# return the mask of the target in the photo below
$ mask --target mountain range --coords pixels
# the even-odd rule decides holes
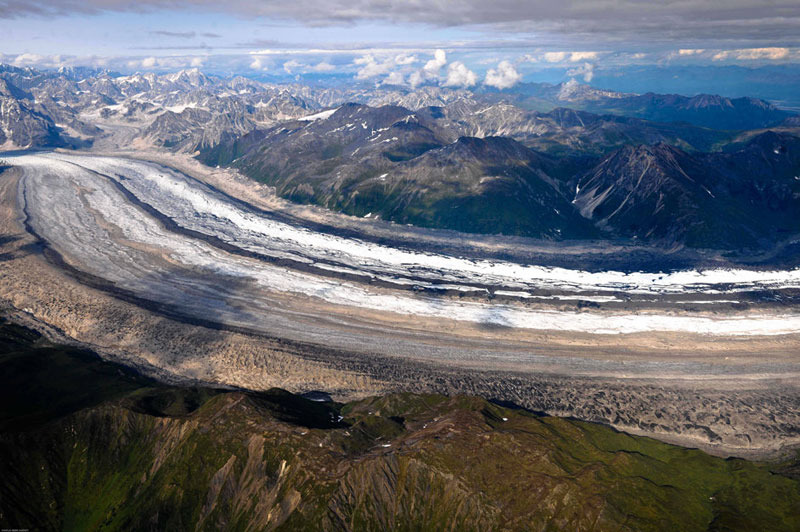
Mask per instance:
[[[502,233],[550,239],[624,238],[661,245],[724,249],[765,249],[800,231],[800,177],[800,138],[787,133],[763,132],[725,152],[685,151],[661,140],[654,144],[627,144],[601,157],[578,151],[549,154],[532,149],[510,136],[530,133],[512,120],[478,118],[478,126],[446,108],[431,107],[413,111],[396,106],[372,107],[349,103],[326,117],[306,122],[288,122],[264,131],[257,131],[203,152],[199,158],[209,165],[230,165],[257,180],[274,187],[278,194],[297,202],[312,203],[357,216],[377,217],[402,223],[480,233]],[[602,120],[586,113],[560,110],[533,118],[541,122],[538,130],[570,128],[578,121]],[[509,136],[457,137],[466,127],[485,127],[489,122],[501,125]],[[520,116],[499,105],[481,112]]]
[[[508,91],[467,90],[428,86],[412,89],[394,86],[370,87],[363,86],[323,87],[270,84],[242,77],[224,78],[209,76],[194,68],[160,76],[152,73],[125,75],[100,70],[79,68],[48,71],[0,65],[1,97],[8,107],[12,101],[53,122],[49,125],[57,136],[16,136],[15,147],[42,147],[71,142],[84,145],[119,127],[133,128],[135,136],[145,138],[149,143],[190,152],[199,147],[205,147],[229,133],[239,135],[253,129],[308,115],[316,111],[352,102],[375,106],[396,105],[415,110],[427,107],[448,107],[450,116],[463,122],[465,112],[475,116],[465,127],[473,131],[462,134],[478,136],[481,131],[494,131],[485,134],[506,135],[504,127],[495,121],[504,113],[515,125],[508,132],[533,138],[540,136],[538,132],[553,117],[536,120],[537,115],[525,111],[549,112],[561,106],[602,115],[610,125],[608,135],[616,135],[615,128],[622,128],[621,138],[630,129],[645,129],[648,137],[660,134],[669,142],[677,141],[683,132],[689,145],[703,149],[709,146],[697,139],[701,132],[670,124],[683,123],[711,129],[749,129],[774,126],[793,115],[764,101],[751,98],[732,99],[711,95],[684,96],[651,94],[637,95],[603,90],[571,81],[557,85],[542,83],[521,84]],[[208,124],[202,111],[227,117],[214,124]],[[502,103],[505,111],[495,111],[484,117],[480,111],[497,103]],[[597,120],[584,113],[580,119],[586,127]],[[620,120],[619,117],[637,118],[661,124]],[[175,139],[180,133],[193,140]],[[200,132],[202,124],[210,132]]]
[[[415,90],[393,86],[318,87],[268,84],[241,77],[227,79],[203,74],[197,68],[164,75],[146,74],[125,75],[86,69],[48,71],[2,66],[0,70],[0,139],[5,149],[58,147],[116,149],[162,149],[191,154],[210,166],[231,166],[274,189],[280,196],[362,217],[476,233],[505,234],[552,240],[585,239],[623,239],[671,248],[678,246],[732,250],[765,250],[791,239],[797,232],[799,118],[759,99],[622,93],[599,89],[572,81],[560,84],[521,84],[509,90],[467,90],[425,86]]]

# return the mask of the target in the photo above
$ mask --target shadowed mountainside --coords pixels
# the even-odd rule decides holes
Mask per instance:
[[[347,403],[317,402],[276,389],[261,393],[161,385],[81,350],[50,344],[31,331],[4,323],[0,328],[2,399],[0,525],[50,530],[278,529],[285,530],[555,529],[641,530],[796,530],[800,523],[800,489],[795,462],[770,466],[737,459],[723,460],[703,453],[621,433],[600,425],[539,415],[472,397],[398,394]]]
[[[766,250],[800,232],[798,217],[800,190],[800,139],[787,133],[767,131],[722,152],[687,151],[665,143],[626,145],[602,157],[562,154],[556,157],[532,149],[509,137],[451,137],[470,130],[455,111],[430,108],[414,112],[396,106],[372,107],[349,103],[327,116],[310,122],[294,122],[264,131],[256,131],[201,153],[200,160],[211,165],[230,165],[251,177],[275,188],[276,194],[297,202],[315,204],[348,214],[472,233],[517,235],[552,240],[587,239],[630,239],[667,248],[678,246],[732,250]],[[592,123],[612,123],[591,115],[562,110],[546,117],[566,130],[578,123],[585,134]],[[490,120],[484,114],[518,115],[519,111],[498,106],[478,115],[486,123],[475,131],[522,132],[528,127],[510,121],[503,131],[500,117]]]

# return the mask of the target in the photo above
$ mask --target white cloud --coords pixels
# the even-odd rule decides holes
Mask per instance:
[[[46,62],[48,58],[44,56],[38,54],[30,53],[24,53],[16,56],[13,62],[14,66],[19,66],[40,65]]]
[[[250,63],[249,68],[255,70],[267,70],[269,62],[268,59],[262,56],[254,56],[253,61]]]
[[[311,67],[311,71],[312,70],[316,72],[329,72],[335,70],[335,67],[331,64],[325,61],[322,61]]]
[[[283,68],[286,73],[291,74],[300,68],[305,66],[304,64],[292,59],[283,63]]]
[[[77,56],[56,54],[50,55],[44,55],[33,53],[11,54],[6,54],[0,53],[0,62],[12,64],[19,67],[29,66],[40,68],[55,68],[71,66],[81,66],[104,67],[109,66],[110,58],[92,55],[90,56]],[[124,58],[115,58],[119,64],[124,64]]]
[[[444,65],[447,63],[446,55],[445,51],[441,49],[437,49],[434,53],[434,58],[428,61],[423,68],[424,72],[431,76],[436,76]]]
[[[689,56],[701,54],[706,50],[703,49],[680,49],[677,53],[681,56]]]
[[[477,75],[469,69],[461,61],[455,61],[449,65],[446,80],[444,84],[446,86],[469,87],[474,86],[477,82]]]
[[[395,57],[395,63],[398,65],[409,65],[417,62],[418,60],[417,56],[413,55],[404,54],[400,54]]]
[[[599,56],[599,52],[593,51],[578,51],[574,52],[571,52],[569,58],[570,62],[577,62],[591,60],[596,60]]]
[[[403,74],[399,72],[395,71],[396,72],[391,72],[383,82],[384,84],[395,85],[403,85],[405,82]]]
[[[564,61],[568,56],[567,52],[547,52],[543,54],[544,60],[551,63],[555,63]]]
[[[126,63],[129,68],[134,69],[157,69],[161,70],[180,69],[188,67],[198,67],[204,64],[206,58],[199,56],[179,56],[157,57],[152,56],[141,59],[134,59],[130,60]]]
[[[518,83],[522,76],[517,71],[513,65],[508,61],[502,61],[498,64],[496,69],[488,69],[484,82],[487,85],[495,87],[499,89],[505,89],[513,86]]]
[[[416,88],[417,87],[424,82],[424,77],[420,71],[415,71],[409,75],[408,81],[412,88]]]
[[[408,74],[408,82],[411,87],[415,88],[427,81],[440,81],[439,75],[441,70],[447,63],[447,59],[446,52],[441,49],[435,49],[433,59],[428,60],[422,68],[413,71]],[[454,76],[458,76],[455,72]]]
[[[293,59],[291,59],[283,63],[283,69],[289,74],[313,72],[329,72],[335,70],[335,66],[325,61],[322,61],[314,65],[307,64]],[[260,58],[258,62],[254,61],[251,64],[251,68],[260,68],[263,64],[264,58]]]
[[[570,62],[575,63],[585,61],[590,61],[597,60],[604,53],[609,52],[589,51],[553,51],[541,53],[524,55],[521,59],[522,61],[536,63],[542,61],[550,63],[557,63]]]
[[[711,58],[716,61],[729,59],[742,60],[779,60],[788,58],[790,54],[789,48],[777,47],[768,47],[764,48],[750,48],[746,49],[726,50],[717,53]]]
[[[352,62],[359,67],[356,76],[357,79],[367,79],[388,74],[393,71],[398,67],[404,67],[412,64],[418,60],[414,55],[400,54],[382,59],[378,59],[372,54],[367,54],[359,58],[357,58]]]
[[[591,82],[593,78],[594,74],[594,65],[590,63],[584,63],[583,65],[569,70],[567,73],[568,76],[576,77],[577,76],[582,76],[585,82]]]

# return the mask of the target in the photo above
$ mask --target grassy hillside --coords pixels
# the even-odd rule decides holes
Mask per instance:
[[[800,530],[800,489],[796,461],[774,466],[712,457],[707,454],[617,432],[604,426],[509,409],[475,397],[399,394],[342,404],[314,402],[281,390],[257,393],[163,386],[81,352],[44,344],[30,331],[0,324],[3,341],[0,362],[1,388],[15,397],[14,402],[3,401],[0,440],[0,526],[52,530],[423,530]]]

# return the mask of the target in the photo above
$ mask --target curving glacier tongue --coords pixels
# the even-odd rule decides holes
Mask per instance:
[[[185,175],[157,165],[121,158],[52,154],[16,155],[7,159],[25,171],[19,192],[32,228],[72,266],[146,300],[166,304],[188,316],[280,335],[343,344],[362,341],[370,335],[345,337],[341,324],[352,320],[348,307],[386,315],[375,320],[385,320],[393,314],[526,329],[621,334],[654,331],[675,331],[717,335],[774,335],[800,332],[800,315],[759,312],[720,318],[682,313],[581,312],[530,308],[521,302],[496,303],[409,292],[408,285],[421,283],[465,291],[489,287],[496,291],[524,294],[526,290],[601,291],[640,294],[737,292],[754,288],[800,287],[799,270],[770,272],[742,270],[684,271],[668,273],[589,272],[456,257],[390,247],[357,239],[319,233],[276,220]],[[380,287],[327,275],[340,270],[386,281]],[[288,268],[259,257],[291,258]],[[312,268],[298,268],[291,265],[315,265],[329,273],[321,276]],[[182,230],[170,230],[164,219]],[[210,237],[230,247],[214,245]]]

